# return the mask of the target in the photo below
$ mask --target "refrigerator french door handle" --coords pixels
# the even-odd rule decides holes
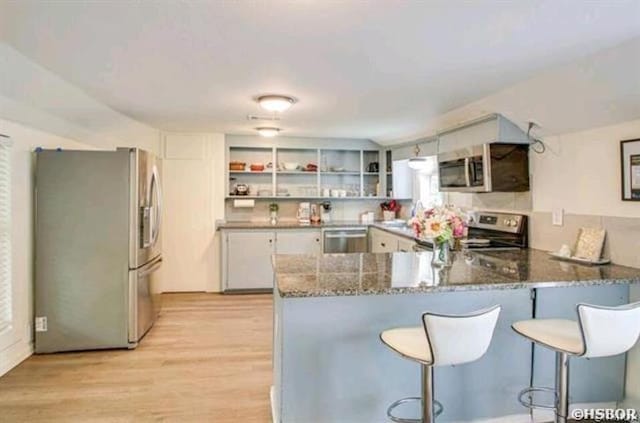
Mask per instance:
[[[151,233],[152,237],[151,241],[151,245],[155,245],[158,240],[162,217],[162,197],[157,167],[154,164],[152,172],[152,178],[150,186],[151,188],[149,193],[154,192],[156,197],[156,206],[153,211],[154,213],[153,226],[151,229]]]

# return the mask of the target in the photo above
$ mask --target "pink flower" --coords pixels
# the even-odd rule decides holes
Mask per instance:
[[[464,229],[465,229],[463,225],[458,225],[460,226],[454,226],[453,229],[453,236],[456,238],[460,238],[464,236]]]

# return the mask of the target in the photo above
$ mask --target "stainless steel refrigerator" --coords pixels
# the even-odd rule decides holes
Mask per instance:
[[[151,153],[139,149],[121,148],[114,151],[91,151],[41,150],[36,154],[35,233],[35,353],[114,348],[134,348],[153,324],[160,310],[158,272],[162,263],[161,234],[162,199],[161,192],[161,161]]]

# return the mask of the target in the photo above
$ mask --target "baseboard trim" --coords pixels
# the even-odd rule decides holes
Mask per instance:
[[[278,417],[274,399],[275,391],[275,386],[272,385],[270,388],[270,399],[271,413],[272,423],[280,423],[279,417]]]
[[[34,350],[33,343],[29,342],[18,342],[10,346],[6,349],[0,352],[0,377],[7,373],[26,359],[33,354]]]

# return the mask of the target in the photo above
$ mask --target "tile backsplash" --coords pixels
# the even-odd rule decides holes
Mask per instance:
[[[479,193],[458,193],[452,192],[447,194],[446,202],[466,208],[472,208],[482,210],[500,210],[518,212],[530,212],[532,209],[532,194],[530,190],[526,192],[501,192]]]
[[[530,216],[530,247],[550,251],[557,251],[563,243],[573,246],[580,227],[592,227],[605,229],[607,233],[604,250],[604,256],[611,259],[615,263],[640,268],[640,218],[569,214],[564,215],[564,223],[561,227],[552,225],[551,212],[532,212]]]

